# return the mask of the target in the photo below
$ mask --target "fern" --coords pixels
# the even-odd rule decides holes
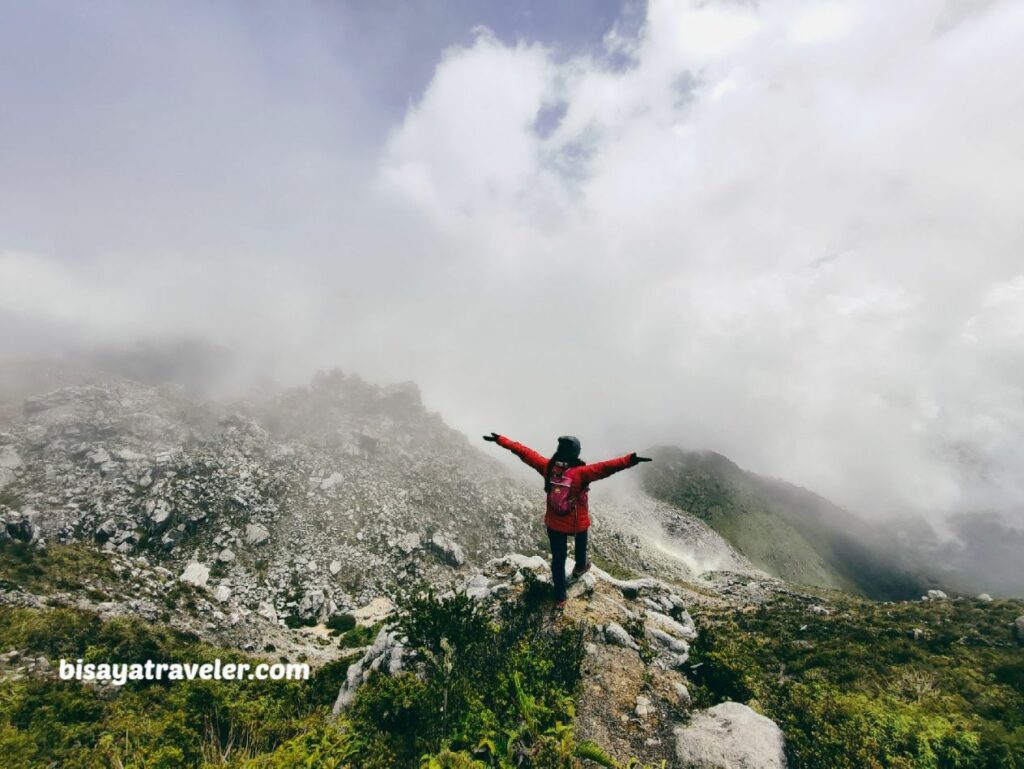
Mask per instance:
[[[585,759],[591,761],[609,769],[620,769],[620,764],[605,751],[601,746],[594,742],[589,740],[585,740],[578,742],[573,753],[578,758]]]

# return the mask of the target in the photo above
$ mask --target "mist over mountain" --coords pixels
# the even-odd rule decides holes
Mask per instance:
[[[267,380],[241,387],[229,352],[197,343],[84,353],[62,361],[26,362],[5,367],[0,382],[6,459],[4,486],[9,509],[28,508],[42,531],[88,542],[98,535],[125,549],[154,550],[160,558],[181,566],[184,553],[215,563],[217,551],[237,544],[247,524],[281,528],[284,539],[266,550],[279,552],[286,572],[294,567],[297,552],[321,552],[328,563],[357,557],[384,558],[403,537],[427,543],[436,531],[476,558],[507,545],[507,536],[521,542],[542,542],[542,533],[531,521],[530,486],[515,463],[500,463],[424,409],[415,385],[379,387],[340,373],[317,375],[309,387],[282,387]],[[924,519],[870,523],[806,489],[748,472],[719,454],[662,447],[650,450],[657,461],[641,471],[638,487],[620,484],[614,492],[598,489],[610,542],[632,538],[645,544],[632,561],[652,569],[656,553],[676,552],[671,569],[694,576],[729,562],[725,546],[708,538],[713,530],[754,566],[791,582],[853,591],[877,598],[912,598],[937,585],[970,592],[1020,595],[1024,586],[1015,562],[1020,531],[998,516],[963,513],[949,522],[957,537],[941,537]],[[232,513],[231,476],[266,478],[245,507]],[[348,496],[349,534],[338,531],[329,499]],[[371,594],[395,578],[389,565],[367,588]],[[621,559],[631,550],[598,542],[611,557]],[[332,539],[307,541],[312,531],[333,532]],[[494,497],[493,483],[505,483],[508,490]],[[236,395],[204,396],[224,391],[228,382]],[[213,535],[215,524],[233,533]],[[164,516],[154,525],[153,506]],[[44,499],[63,498],[58,508]]]

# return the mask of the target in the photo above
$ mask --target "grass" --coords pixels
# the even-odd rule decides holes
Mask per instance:
[[[788,597],[746,612],[706,609],[693,612],[701,633],[692,650],[689,673],[696,684],[693,693],[699,707],[727,700],[747,702],[778,722],[786,734],[790,767],[929,767],[1024,767],[1024,656],[1011,630],[1014,618],[1024,612],[1021,602],[960,600],[936,602],[878,603],[847,597],[833,599],[830,615],[811,613],[809,602]]]
[[[82,544],[66,545],[50,545],[44,549],[9,540],[0,542],[0,580],[28,592],[43,593],[58,591],[87,589],[89,585],[113,585],[121,580],[112,568],[109,558],[94,549]]]

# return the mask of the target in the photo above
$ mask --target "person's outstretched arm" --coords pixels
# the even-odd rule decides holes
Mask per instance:
[[[649,458],[639,456],[634,452],[628,455],[602,462],[586,465],[580,470],[579,474],[584,484],[605,478],[619,471],[635,466],[640,463],[653,461]]]
[[[483,436],[484,441],[495,442],[500,446],[511,451],[515,454],[525,463],[541,474],[545,474],[548,462],[547,458],[537,452],[526,446],[511,440],[504,436],[493,432],[488,436]]]

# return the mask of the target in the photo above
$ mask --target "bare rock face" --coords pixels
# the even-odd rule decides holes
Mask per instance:
[[[725,702],[694,715],[688,725],[674,729],[676,753],[679,765],[693,769],[783,769],[787,766],[784,750],[784,739],[781,729],[771,720],[757,713],[747,706],[736,702]]]

